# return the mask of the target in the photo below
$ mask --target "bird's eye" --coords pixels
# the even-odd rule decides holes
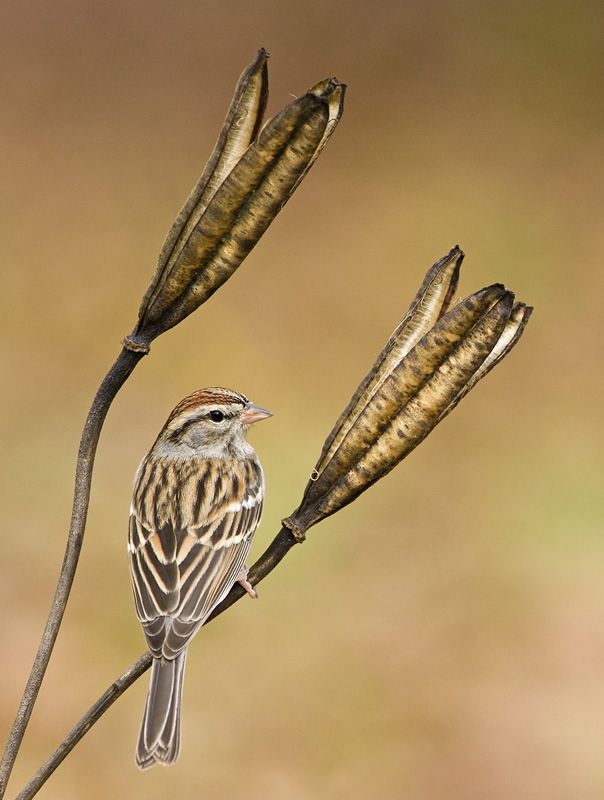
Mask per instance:
[[[213,422],[218,423],[224,420],[225,416],[223,412],[219,410],[213,410],[209,413],[209,417]]]

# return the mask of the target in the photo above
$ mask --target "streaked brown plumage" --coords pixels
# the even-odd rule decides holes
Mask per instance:
[[[245,432],[251,423],[269,417],[270,413],[251,404],[244,395],[220,387],[197,391],[176,406],[136,474],[131,511],[128,549],[136,610],[150,650],[154,657],[149,691],[136,754],[137,764],[143,769],[158,763],[169,765],[177,759],[180,744],[179,719],[187,644],[240,577],[253,535],[261,519],[264,493],[263,473],[255,452],[245,439]]]

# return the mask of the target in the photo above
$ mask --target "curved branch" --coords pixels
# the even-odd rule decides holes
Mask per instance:
[[[71,521],[64,558],[54,597],[41,640],[0,765],[0,800],[3,796],[41,685],[58,633],[73,582],[84,537],[94,460],[100,434],[108,410],[117,393],[146,352],[133,352],[124,348],[102,382],[93,401],[85,423],[80,443],[76,467],[75,486]]]
[[[15,800],[31,800],[63,761],[92,727],[124,692],[151,666],[152,655],[148,651],[114,682],[80,720],[17,796]],[[255,586],[260,582],[276,567],[289,551],[298,541],[290,530],[283,527],[264,553],[251,568],[247,579]],[[228,595],[214,610],[205,624],[221,614],[247,593],[239,584],[235,584]]]

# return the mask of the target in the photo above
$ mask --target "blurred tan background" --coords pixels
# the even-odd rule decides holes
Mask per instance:
[[[155,342],[109,413],[99,451],[87,536],[70,606],[14,775],[12,797],[86,709],[144,649],[130,594],[125,542],[132,475],[173,405],[191,390],[220,383],[241,390],[276,414],[250,437],[264,462],[268,486],[267,511],[252,554],[259,555],[296,504],[327,432],[406,309],[429,266],[458,242],[466,254],[459,296],[499,280],[537,308],[520,345],[396,471],[338,516],[320,525],[261,587],[259,603],[242,602],[196,638],[188,662],[181,760],[172,769],[138,773],[132,756],[147,688],[147,675],[112,708],[39,794],[43,798],[235,798],[250,800],[436,800],[587,800],[604,797],[604,537],[602,533],[602,265],[604,261],[603,8],[600,2],[303,0],[292,2],[3,1],[0,7],[0,80],[2,304],[1,368],[2,404],[0,581],[2,660],[0,706],[3,741],[15,713],[52,597],[69,521],[74,463],[81,427],[95,390],[129,332],[165,235],[211,151],[237,79],[261,45],[271,53],[269,115],[322,78],[334,75],[349,85],[343,121],[316,166],[235,277],[194,316]]]

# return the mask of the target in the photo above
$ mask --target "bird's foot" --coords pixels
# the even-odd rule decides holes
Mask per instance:
[[[256,591],[251,584],[247,579],[249,571],[249,566],[243,566],[237,578],[237,582],[240,583],[250,597],[255,599],[259,596]]]

